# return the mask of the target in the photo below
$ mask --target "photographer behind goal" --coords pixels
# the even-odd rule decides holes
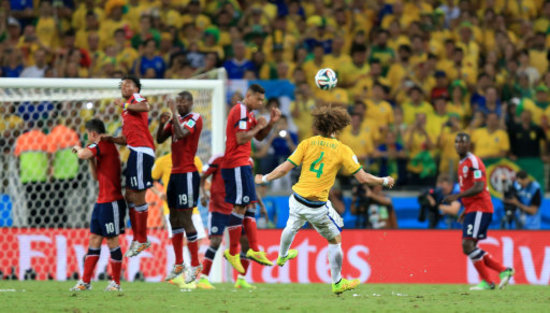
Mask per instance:
[[[421,222],[428,220],[428,228],[432,229],[437,227],[442,217],[445,217],[445,224],[447,228],[453,228],[453,224],[456,220],[462,204],[458,201],[454,201],[450,203],[442,203],[445,196],[459,193],[460,191],[458,184],[454,183],[450,175],[443,173],[438,176],[436,184],[436,187],[424,192],[417,198],[420,205],[418,220]]]
[[[512,225],[512,221],[516,221],[516,228],[534,230],[540,229],[541,225],[541,215],[540,208],[542,201],[542,193],[539,183],[530,178],[526,171],[522,170],[516,174],[516,179],[511,186],[504,191],[504,197],[503,201],[505,209],[505,216],[502,224],[503,228],[507,226],[509,227]]]

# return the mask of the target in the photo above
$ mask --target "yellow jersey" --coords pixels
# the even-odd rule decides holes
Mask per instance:
[[[353,151],[347,146],[335,138],[331,138],[319,136],[314,136],[302,141],[291,156],[287,160],[296,166],[302,165],[299,181],[292,187],[293,191],[302,197],[309,200],[320,201],[327,201],[330,189],[334,184],[335,178],[341,167],[345,175],[351,175],[357,173],[362,167],[359,163]]]
[[[509,139],[507,132],[503,130],[499,129],[491,133],[490,133],[486,127],[482,127],[484,128],[477,129],[472,133],[471,140],[474,145],[474,154],[480,158],[485,158],[493,156],[498,153],[502,152],[506,152],[510,150],[510,146]]]
[[[152,180],[160,180],[165,189],[167,188],[169,182],[172,166],[171,152],[157,159],[156,158],[152,171]],[[202,172],[203,163],[201,161],[199,157],[195,156],[194,161],[196,167],[199,174]],[[166,201],[163,201],[164,215],[169,214],[169,209]],[[193,210],[193,214],[198,214],[199,212],[197,206]]]

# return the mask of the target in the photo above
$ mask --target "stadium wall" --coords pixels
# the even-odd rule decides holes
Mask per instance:
[[[456,230],[394,230],[390,231],[374,230],[343,230],[344,269],[343,273],[346,278],[358,278],[364,283],[477,283],[479,278],[474,268],[461,251],[461,232]],[[32,267],[40,280],[48,279],[65,280],[75,272],[81,273],[87,246],[88,229],[32,229],[0,228],[0,235],[5,239],[0,245],[0,268],[6,275],[13,267],[19,279],[23,279],[27,269]],[[491,231],[488,239],[480,242],[480,246],[508,266],[513,266],[517,272],[511,284],[533,284],[548,285],[550,281],[550,231]],[[262,267],[254,263],[247,274],[250,281],[272,283],[330,283],[330,269],[327,257],[327,245],[325,240],[312,230],[303,230],[297,235],[293,245],[299,252],[298,258],[283,267]],[[150,230],[149,239],[153,244],[151,248],[137,257],[123,260],[124,279],[132,281],[138,271],[143,272],[146,281],[162,281],[173,265],[173,250],[164,230]],[[276,259],[281,230],[260,230],[261,248],[267,251],[269,259]],[[109,255],[107,247],[103,246],[98,266],[100,270],[106,267]],[[126,249],[132,238],[130,233],[122,241],[122,249]],[[208,242],[202,242],[201,254],[206,250]],[[224,261],[222,265],[224,272],[226,265]]]

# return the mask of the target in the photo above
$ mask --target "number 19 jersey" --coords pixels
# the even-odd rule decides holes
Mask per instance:
[[[356,156],[350,148],[336,139],[319,136],[313,136],[301,142],[293,153],[288,159],[293,165],[302,167],[299,180],[292,188],[295,193],[307,199],[321,201],[327,201],[329,192],[334,183],[338,171],[342,168],[345,175],[352,175],[359,171],[362,167],[359,163]]]

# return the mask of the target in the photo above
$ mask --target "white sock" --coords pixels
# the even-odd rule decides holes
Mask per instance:
[[[341,273],[343,257],[343,252],[341,248],[341,244],[328,244],[328,256],[331,269],[332,280],[333,284],[339,282],[342,278]]]
[[[279,252],[279,256],[284,257],[288,255],[288,251],[293,240],[295,235],[295,233],[291,228],[287,227],[285,227],[281,235]]]

